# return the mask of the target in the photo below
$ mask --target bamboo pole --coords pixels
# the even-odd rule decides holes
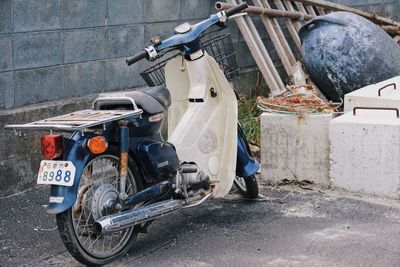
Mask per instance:
[[[379,26],[388,33],[394,35],[399,35],[400,33],[400,28],[396,26],[392,25],[381,25],[383,26]]]
[[[281,61],[283,66],[285,69],[286,73],[290,76],[292,75],[292,66],[288,57],[288,55],[285,50],[277,33],[273,24],[273,20],[266,16],[261,16],[261,19],[268,33]],[[258,6],[263,7],[261,0],[253,0],[254,5]]]
[[[313,18],[313,16],[308,15],[301,12],[295,11],[289,12],[291,11],[285,11],[268,8],[264,8],[253,6],[249,6],[249,7],[243,10],[242,12],[252,13],[260,15],[264,15],[268,16],[272,18],[284,18],[302,20],[309,20]],[[234,6],[235,5],[227,3],[221,2],[216,2],[215,6],[217,10],[225,10],[230,8]]]
[[[285,11],[272,9],[264,7],[265,8],[250,6],[242,12],[252,13],[260,15],[264,15],[273,18],[287,18],[285,19],[309,20],[313,19],[315,16],[303,12],[305,10],[305,9],[301,2],[297,3],[296,1],[296,5],[302,12],[296,11]],[[388,33],[394,35],[400,35],[400,23],[396,21],[397,25],[377,25],[379,26]],[[216,5],[217,10],[223,10],[228,9],[234,6],[234,5],[221,2],[217,2]],[[299,1],[312,1],[310,0],[296,0]],[[290,33],[294,35],[294,32]]]
[[[307,14],[307,12],[305,8],[301,2],[295,1],[295,4],[299,11],[303,13],[303,14]]]
[[[289,11],[295,11],[295,10],[292,4],[289,0],[283,0],[284,7],[286,7],[286,10]],[[301,27],[301,23],[299,21],[295,21],[294,23],[295,29],[296,27],[297,33],[299,31]]]
[[[317,16],[313,7],[314,6],[308,5],[306,5],[306,9],[308,14],[313,16]]]
[[[262,47],[266,50],[261,40],[261,47],[260,44],[260,39],[258,33],[254,37],[252,29],[248,24],[250,18],[246,19],[242,17],[235,17],[235,20],[245,40],[245,41],[249,48],[251,53],[265,80],[273,95],[281,92],[284,88],[283,82],[280,79],[279,75],[278,75],[280,82],[275,79],[275,76],[267,62],[268,57],[271,63],[272,61],[267,53],[267,59],[265,57],[265,51],[262,51]],[[237,5],[236,0],[228,0],[232,5]],[[258,38],[256,37],[258,34]]]
[[[245,19],[259,47],[272,75],[277,83],[277,87],[273,88],[271,88],[271,91],[272,95],[276,95],[280,93],[285,87],[281,78],[276,68],[274,63],[270,57],[270,56],[253,22],[250,17],[251,16],[246,16]]]
[[[316,7],[317,11],[318,11],[319,15],[325,15],[326,13],[324,9],[319,7]]]
[[[301,53],[302,49],[302,47],[300,39],[298,34],[298,30],[295,27],[290,19],[286,19],[285,17],[284,22],[293,40],[295,45],[298,52]],[[285,9],[281,1],[279,0],[274,0],[274,1],[278,8],[282,10],[284,12],[291,12],[289,11],[284,11]]]
[[[400,27],[400,22],[384,17],[368,12],[338,4],[325,1],[321,0],[295,0],[304,3],[305,4],[311,5],[325,9],[337,11],[344,11],[351,12],[369,19],[376,22],[383,24],[389,24],[394,25]]]
[[[272,22],[275,30],[283,47],[290,62],[291,67],[292,66],[296,63],[296,59],[290,46],[281,28],[277,19],[276,18],[272,18]],[[262,0],[263,7],[270,8],[271,8],[268,2],[268,0]]]

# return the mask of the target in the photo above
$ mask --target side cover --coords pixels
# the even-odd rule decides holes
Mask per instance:
[[[214,59],[206,54],[196,61],[184,61],[182,66],[182,58],[178,58],[168,63],[166,67],[166,79],[167,87],[171,91],[172,103],[168,119],[169,142],[175,145],[180,161],[196,162],[200,170],[204,171],[213,181],[218,181],[213,196],[221,197],[228,193],[231,188],[235,176],[237,147],[237,101],[234,92]]]
[[[157,142],[150,140],[144,140],[138,145],[137,149],[137,153],[141,161],[143,170],[145,171],[146,175],[153,179],[157,181],[169,177],[176,172],[180,165],[178,157],[174,148],[172,144],[164,142]]]

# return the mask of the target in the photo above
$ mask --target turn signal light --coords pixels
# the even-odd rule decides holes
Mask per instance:
[[[103,136],[97,136],[90,139],[89,139],[87,144],[90,151],[94,154],[99,154],[103,153],[107,150],[108,144],[106,140]]]
[[[41,147],[42,153],[45,159],[53,159],[58,158],[62,156],[63,148],[63,140],[62,135],[46,135],[41,137]]]

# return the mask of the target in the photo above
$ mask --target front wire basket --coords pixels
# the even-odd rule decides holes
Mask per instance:
[[[236,60],[230,33],[225,33],[210,38],[202,42],[203,47],[207,52],[211,56],[216,60],[220,67],[223,71],[228,81],[232,81],[234,77],[238,76],[239,70]],[[180,52],[164,59],[161,61],[159,61],[154,65],[140,73],[141,76],[144,80],[148,86],[152,86],[165,85],[165,73],[164,68],[167,63],[172,59],[180,55]]]

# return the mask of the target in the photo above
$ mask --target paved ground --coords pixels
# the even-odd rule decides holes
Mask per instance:
[[[142,235],[129,254],[109,266],[400,266],[400,201],[396,201],[331,191],[305,190],[298,187],[287,186],[279,188],[264,187],[262,193],[268,197],[262,201],[246,201],[236,194],[230,194],[226,199],[212,200],[202,206],[180,212],[157,221],[149,229],[150,234]],[[58,236],[53,217],[45,214],[48,188],[39,188],[16,196],[0,199],[0,266],[80,266],[66,251]]]

